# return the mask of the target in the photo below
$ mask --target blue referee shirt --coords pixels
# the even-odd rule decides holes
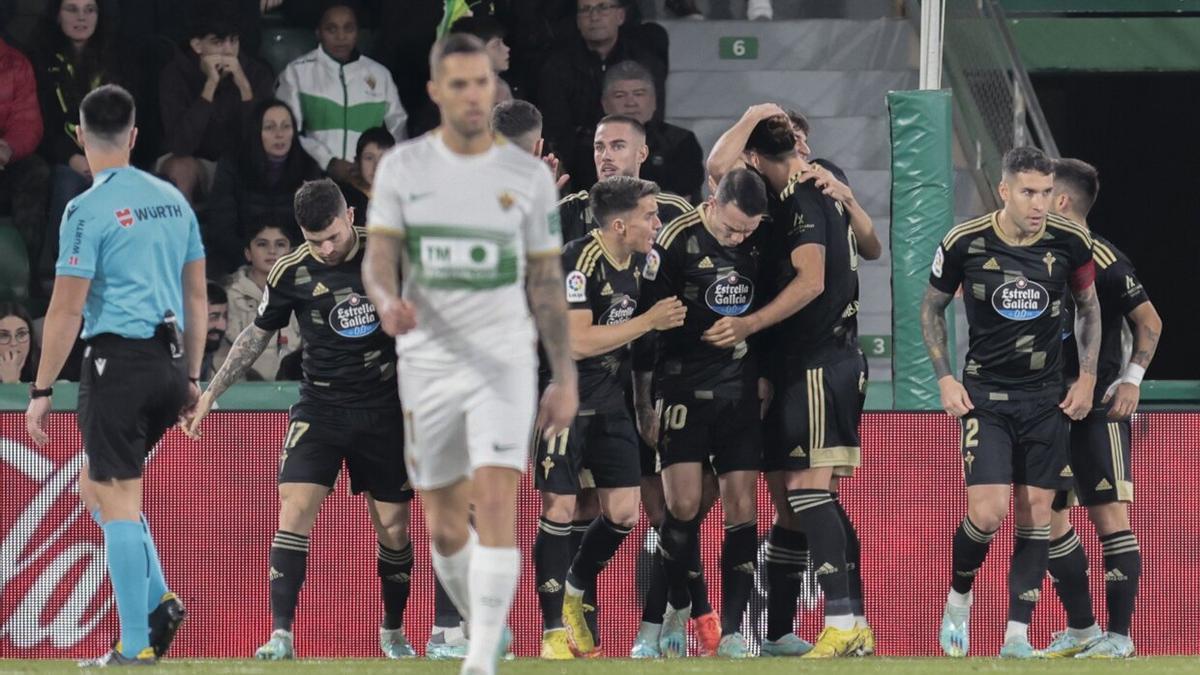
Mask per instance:
[[[198,222],[188,202],[174,186],[134,167],[105,170],[96,176],[92,187],[68,203],[60,227],[60,252],[56,267],[56,274],[92,279],[83,314],[83,338],[109,333],[132,339],[150,338],[168,310],[174,312],[180,331],[184,321],[182,279],[183,264],[205,257]]]

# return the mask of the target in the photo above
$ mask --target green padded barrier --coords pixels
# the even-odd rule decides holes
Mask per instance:
[[[24,302],[29,296],[30,265],[24,240],[14,226],[7,224],[0,224],[0,300],[13,300]]]
[[[951,93],[947,90],[889,92],[887,96],[890,120],[892,155],[891,249],[892,271],[892,355],[894,408],[900,410],[935,410],[941,408],[938,388],[923,341],[919,319],[919,307],[928,282],[928,276],[934,250],[945,233],[953,225],[954,179],[951,153],[952,127]],[[948,312],[947,325],[953,326],[952,313]]]

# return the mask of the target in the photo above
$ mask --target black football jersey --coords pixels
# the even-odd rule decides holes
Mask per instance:
[[[329,266],[317,258],[308,244],[303,244],[294,252],[278,260],[270,273],[255,325],[264,330],[275,331],[287,326],[292,315],[296,316],[303,341],[301,400],[341,406],[370,407],[390,407],[398,404],[394,340],[381,329],[379,318],[363,287],[361,268],[366,242],[366,228],[354,227],[358,240],[349,256],[340,264]]]
[[[768,230],[763,239],[770,239],[771,252],[774,257],[774,288],[783,289],[796,275],[790,257],[794,250],[806,244],[819,244],[825,247],[824,291],[798,312],[779,323],[772,339],[776,348],[783,356],[806,362],[819,362],[833,350],[857,345],[857,319],[859,300],[857,244],[843,205],[822,193],[811,181],[799,181],[795,176],[781,193]]]
[[[736,247],[728,248],[721,245],[705,226],[706,208],[702,205],[667,225],[662,231],[642,270],[642,302],[647,308],[663,298],[678,297],[688,308],[683,326],[657,334],[657,352],[654,371],[656,391],[671,394],[733,399],[757,394],[753,384],[757,376],[747,342],[731,348],[717,348],[703,341],[701,335],[722,317],[747,315],[760,304],[761,296],[757,293],[761,270],[761,252],[754,241],[748,240]]]
[[[999,211],[952,227],[935,252],[929,282],[936,290],[953,295],[961,284],[969,329],[969,346],[963,381],[990,390],[1036,391],[1063,386],[1063,333],[1072,277],[1091,279],[1087,272],[1092,263],[1092,239],[1082,226],[1055,215],[1048,215],[1042,236],[1030,244],[1017,246],[1006,241],[998,226]]]
[[[569,195],[560,200],[559,207],[562,224],[562,238],[565,243],[582,237],[599,226],[594,217],[590,205],[589,191],[584,190]],[[681,197],[670,193],[660,192],[656,197],[659,219],[664,225],[693,209],[691,204]]]
[[[566,295],[569,310],[591,310],[593,325],[616,325],[632,319],[639,310],[640,272],[633,257],[623,265],[618,265],[606,249],[597,229],[583,237],[570,242],[563,248],[562,259]],[[581,411],[610,412],[622,409],[631,377],[629,345],[624,345],[605,354],[585,358],[577,362]]]
[[[1093,401],[1098,407],[1108,386],[1119,378],[1129,358],[1129,351],[1125,347],[1124,336],[1127,332],[1127,315],[1140,305],[1150,300],[1130,259],[1109,241],[1093,233],[1093,254],[1096,272],[1095,281],[1097,294],[1101,309],[1102,336],[1097,373],[1097,383]],[[1073,332],[1074,324],[1073,316],[1074,306],[1071,302],[1071,311],[1064,319],[1064,369],[1069,380],[1078,376],[1078,346]]]

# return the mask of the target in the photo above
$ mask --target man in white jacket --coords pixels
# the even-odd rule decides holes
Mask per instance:
[[[356,145],[360,133],[372,127],[385,126],[397,141],[405,138],[406,113],[399,100],[395,83],[389,71],[381,64],[359,53],[357,49],[358,23],[354,8],[348,4],[332,4],[324,11],[316,31],[320,46],[290,63],[279,76],[275,94],[292,108],[301,131],[300,142],[305,151],[335,180],[345,183],[351,176]]]

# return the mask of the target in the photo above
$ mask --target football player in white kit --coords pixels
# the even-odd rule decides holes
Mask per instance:
[[[363,274],[366,287],[387,332],[396,336],[409,477],[422,498],[432,543],[433,565],[446,590],[472,627],[471,644],[461,672],[490,675],[512,638],[505,624],[521,565],[514,535],[517,486],[527,462],[536,402],[536,338],[540,336],[551,365],[553,381],[542,397],[536,423],[542,434],[551,435],[569,427],[578,406],[577,376],[568,345],[560,254],[561,238],[554,181],[544,163],[494,134],[488,125],[497,81],[483,43],[473,36],[455,34],[438,41],[431,53],[430,97],[439,106],[442,122],[438,129],[393,148],[380,162],[368,218],[370,237]],[[474,532],[467,520],[474,503]]]

